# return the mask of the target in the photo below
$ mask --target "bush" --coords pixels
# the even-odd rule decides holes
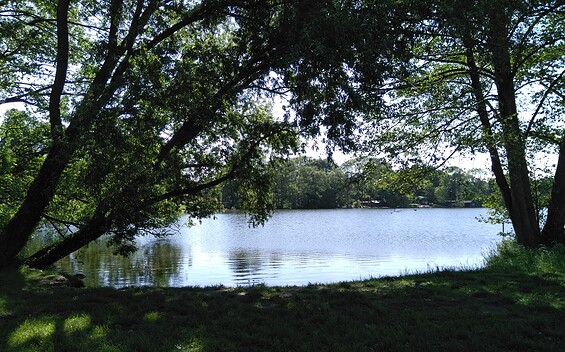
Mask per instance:
[[[557,245],[551,248],[543,247],[532,249],[525,248],[519,244],[514,240],[504,240],[498,245],[497,249],[486,255],[486,268],[498,270],[515,270],[524,272],[530,274],[559,273],[565,273],[565,245]]]

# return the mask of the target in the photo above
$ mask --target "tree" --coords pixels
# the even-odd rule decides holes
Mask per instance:
[[[422,158],[430,163],[440,164],[457,152],[485,151],[490,155],[493,173],[519,242],[529,247],[565,242],[564,228],[565,222],[565,165],[564,132],[562,127],[564,83],[564,4],[560,1],[462,1],[429,3],[425,6],[408,1],[400,3],[410,15],[402,15],[402,26],[398,29],[399,40],[405,48],[399,67],[382,89],[388,92],[389,106],[387,112],[375,115],[373,120],[377,126],[371,143],[381,151],[393,155],[402,155],[407,165]],[[559,154],[559,160],[554,170],[552,195],[548,205],[548,215],[545,224],[540,223],[532,188],[531,173],[535,156],[539,152]]]
[[[277,172],[274,181],[276,204],[278,208],[297,209],[328,209],[339,208],[346,205],[341,202],[340,194],[349,186],[345,174],[334,164],[327,160],[321,159],[313,159],[305,157],[298,157],[286,161],[277,167]]]
[[[447,167],[439,176],[438,184],[434,191],[438,204],[454,206],[452,205],[462,206],[465,201],[472,201],[477,203],[481,203],[481,198],[488,196],[490,192],[487,181],[473,175],[473,170],[467,172],[457,167]]]
[[[338,166],[327,159],[314,159],[306,157],[298,157],[289,159],[275,161],[270,166],[272,175],[274,204],[277,209],[315,209],[361,207],[363,201],[379,201],[378,206],[395,208],[408,206],[417,201],[436,206],[461,207],[465,205],[465,201],[471,201],[475,206],[481,204],[484,199],[491,196],[492,190],[487,181],[482,179],[476,175],[477,170],[466,171],[456,167],[450,167],[440,170],[425,168],[395,170],[385,161],[373,158],[360,157],[349,160]],[[241,198],[232,181],[222,185],[222,204],[228,208],[242,209]],[[544,188],[544,182],[540,182],[539,188]]]
[[[338,166],[327,160],[304,157],[297,157],[288,159],[274,161],[270,166],[272,177],[272,195],[275,209],[328,209],[339,208],[347,206],[341,194],[347,192],[350,185],[346,176]],[[222,187],[222,202],[228,208],[241,208],[242,204],[239,194],[231,181]]]
[[[416,190],[416,183],[420,184],[424,183],[423,177],[419,177],[418,180],[401,180],[404,176],[392,169],[391,164],[381,159],[369,157],[359,157],[346,161],[340,168],[344,173],[348,180],[347,192],[342,192],[344,200],[342,201],[344,205],[359,207],[362,201],[379,201],[381,206],[392,207],[405,207],[410,204],[410,200]]]
[[[358,85],[349,80],[348,62],[354,62],[349,46],[362,37],[339,37],[335,23],[351,23],[347,3],[318,1],[216,0],[197,2],[110,0],[97,2],[61,0],[55,3],[38,0],[6,2],[0,24],[14,35],[38,40],[19,47],[14,37],[2,38],[2,48],[8,48],[0,59],[2,71],[15,72],[2,82],[1,93],[4,102],[19,102],[25,105],[27,119],[45,124],[49,132],[37,164],[15,202],[2,204],[10,209],[0,228],[0,267],[12,263],[39,224],[48,223],[61,230],[59,238],[25,259],[30,266],[44,267],[105,234],[111,234],[111,241],[122,253],[131,250],[135,236],[146,233],[162,235],[159,230],[184,211],[195,217],[206,216],[220,207],[216,186],[230,179],[235,180],[243,196],[245,208],[255,214],[254,221],[265,221],[273,205],[268,174],[269,159],[293,150],[297,147],[296,133],[318,134],[320,125],[328,125],[328,137],[346,147],[350,122],[360,109]],[[261,102],[275,94],[288,94],[297,114],[288,114],[282,119],[274,119]]]

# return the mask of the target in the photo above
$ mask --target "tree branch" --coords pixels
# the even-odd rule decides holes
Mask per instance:
[[[63,224],[68,227],[71,226],[73,226],[79,228],[85,226],[85,224],[81,223],[74,222],[60,219],[49,215],[45,213],[41,215],[43,216],[42,217],[49,221],[51,221]]]
[[[12,103],[23,102],[27,102],[24,98],[34,94],[39,94],[44,91],[51,89],[53,86],[51,85],[49,86],[40,88],[26,93],[11,97],[6,98],[3,102],[0,103],[0,105],[3,104]]]
[[[59,0],[57,8],[57,48],[56,61],[57,63],[55,77],[50,96],[49,107],[49,111],[51,130],[53,139],[56,140],[62,137],[62,126],[60,106],[61,97],[64,88],[68,66],[69,56],[69,48],[68,13],[70,4],[70,0]]]
[[[550,7],[541,12],[535,17],[533,21],[524,34],[518,45],[519,51],[521,54],[525,47],[526,41],[535,30],[536,25],[540,23],[543,18],[550,13],[556,11],[560,7],[564,5],[558,1],[554,7]],[[550,43],[544,43],[520,59],[515,62],[513,66],[513,74],[515,74],[524,63],[539,50],[548,45]],[[563,37],[553,41],[553,44],[559,40],[563,40]],[[510,34],[511,35],[513,34],[515,27]],[[517,23],[523,23],[521,20]]]
[[[544,93],[542,98],[540,102],[538,104],[530,120],[525,132],[525,138],[527,138],[533,126],[534,122],[535,119],[541,110],[542,107],[545,101],[551,92],[552,90],[563,77],[565,74],[565,70],[563,70],[559,75],[559,76],[554,79]]]

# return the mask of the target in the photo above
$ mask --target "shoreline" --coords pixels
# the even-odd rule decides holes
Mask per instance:
[[[532,262],[533,254],[506,254],[515,264],[492,257],[489,268],[466,271],[446,271],[323,285],[272,287],[261,285],[249,287],[168,288],[150,287],[118,289],[104,288],[77,288],[34,285],[44,274],[28,270],[0,271],[0,342],[0,351],[59,351],[63,350],[130,351],[304,351],[321,350],[344,351],[489,351],[512,350],[558,351],[565,341],[565,278],[562,261],[565,249],[553,257],[549,250],[535,257],[544,261]]]

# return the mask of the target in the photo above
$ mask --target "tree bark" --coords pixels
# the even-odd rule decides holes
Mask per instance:
[[[511,189],[512,202],[510,214],[511,219],[516,235],[517,241],[527,247],[532,248],[537,247],[540,243],[541,237],[539,224],[537,219],[526,160],[525,153],[525,149],[520,137],[517,133],[520,133],[517,117],[503,123],[511,125],[506,127],[505,135],[506,135],[505,147],[508,159],[508,166]]]
[[[63,137],[61,114],[60,107],[61,97],[63,93],[66,79],[69,57],[69,48],[68,13],[70,4],[70,0],[60,0],[57,9],[57,45],[56,64],[55,79],[50,93],[49,110],[49,114],[51,129],[51,133],[54,140],[57,140]]]
[[[37,176],[32,183],[22,204],[15,215],[5,226],[0,233],[0,242],[2,246],[0,249],[0,267],[6,266],[14,261],[16,256],[23,248],[26,244],[31,234],[41,219],[42,214],[54,196],[58,182],[63,171],[67,165],[70,159],[70,152],[60,143],[55,143],[51,148],[49,153]]]
[[[480,80],[480,74],[474,58],[474,49],[472,43],[468,40],[464,40],[466,49],[467,64],[469,68],[469,73],[474,94],[477,104],[477,111],[482,127],[484,140],[490,155],[491,163],[491,168],[495,176],[495,180],[503,198],[504,204],[507,210],[511,212],[512,206],[512,200],[510,187],[506,178],[498,150],[495,142],[487,107],[486,100]]]
[[[492,60],[498,97],[500,118],[503,132],[503,142],[507,155],[509,180],[511,195],[510,217],[516,234],[517,241],[527,247],[537,247],[540,243],[540,228],[537,220],[526,159],[524,138],[519,123],[515,95],[515,90],[511,65],[508,37],[508,16],[505,8],[492,8],[489,14],[489,45],[492,55]]]
[[[554,177],[550,201],[548,208],[547,219],[541,235],[541,240],[543,245],[550,246],[559,243],[565,243],[565,168],[565,136],[560,143],[560,151],[556,171]]]
[[[83,131],[97,115],[100,108],[108,102],[117,88],[116,83],[108,89],[107,84],[111,78],[116,81],[127,67],[127,59],[120,72],[113,72],[116,66],[120,64],[119,59],[126,49],[117,47],[115,43],[116,29],[111,29],[110,34],[108,52],[104,61],[92,82],[87,93],[77,108],[67,129],[63,133],[60,117],[60,96],[63,92],[65,73],[57,71],[50,99],[50,118],[53,140],[50,150],[37,175],[27,191],[26,196],[15,215],[10,220],[0,231],[0,268],[15,262],[17,254],[22,250],[40,221],[43,213],[53,198],[62,174],[68,165],[77,147],[78,139]],[[58,5],[58,26],[68,26],[68,9],[70,0],[61,0]],[[65,60],[65,55],[61,51],[67,51],[68,59],[68,38],[59,40],[57,60]],[[58,29],[58,35],[68,35],[68,28]],[[57,63],[58,70],[67,70],[67,65]],[[119,1],[118,5],[113,7],[112,11],[119,11]],[[132,37],[138,34],[136,27],[134,32],[130,33]]]
[[[0,233],[0,242],[2,246],[0,250],[0,267],[6,266],[15,260],[18,253],[22,250],[41,218],[41,215],[53,197],[61,175],[69,161],[71,154],[64,143],[60,111],[60,99],[64,88],[68,64],[69,47],[68,36],[68,16],[70,0],[59,0],[57,7],[57,63],[55,78],[50,97],[49,110],[51,128],[53,143],[42,167],[30,187],[22,204],[15,215],[5,226]]]

